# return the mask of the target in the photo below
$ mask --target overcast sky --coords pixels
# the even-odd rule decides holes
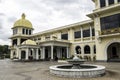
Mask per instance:
[[[92,0],[0,0],[0,45],[3,44],[1,45],[9,44],[10,46],[10,40],[8,38],[12,35],[12,31],[11,28],[12,28],[15,21],[21,18],[21,14],[24,13],[26,14],[26,19],[27,19],[32,22],[33,27],[34,29],[34,33],[35,33],[46,30],[62,26],[78,22],[89,19],[86,15],[87,14],[91,13],[94,8],[94,2],[93,4]]]

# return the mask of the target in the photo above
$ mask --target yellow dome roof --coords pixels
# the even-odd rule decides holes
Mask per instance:
[[[29,39],[25,41],[21,44],[24,45],[37,45],[35,41]]]
[[[14,24],[13,28],[17,27],[21,27],[32,28],[32,23],[30,21],[25,19],[25,14],[23,13],[21,17],[21,19],[17,20]]]

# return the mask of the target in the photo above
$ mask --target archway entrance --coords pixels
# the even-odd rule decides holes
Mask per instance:
[[[26,55],[26,52],[25,51],[21,51],[21,59],[25,59]]]
[[[77,54],[81,54],[81,47],[80,46],[76,46],[76,48],[75,49]]]
[[[110,44],[107,49],[107,53],[108,61],[120,61],[120,43],[116,42],[111,44]]]

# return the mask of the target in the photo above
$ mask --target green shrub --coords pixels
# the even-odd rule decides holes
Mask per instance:
[[[10,54],[6,54],[5,57],[6,58],[10,58]]]

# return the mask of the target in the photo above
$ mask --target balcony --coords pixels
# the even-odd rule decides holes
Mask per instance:
[[[116,28],[112,29],[102,30],[100,34],[103,35],[111,34],[120,33],[120,28]]]

